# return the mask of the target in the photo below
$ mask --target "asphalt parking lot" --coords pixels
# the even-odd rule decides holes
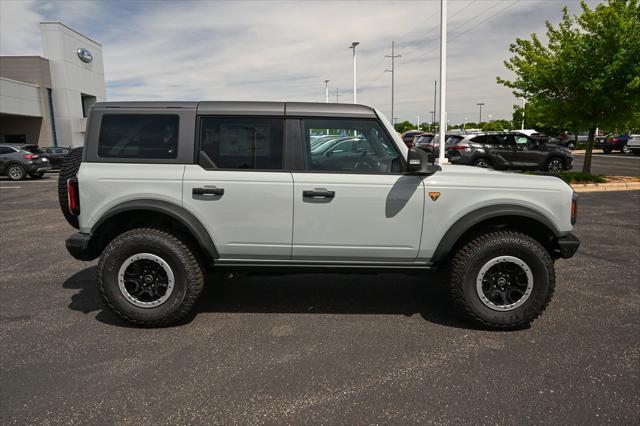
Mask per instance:
[[[594,150],[592,160],[592,173],[611,176],[640,176],[640,156],[625,154],[617,152],[609,154],[605,154],[600,150]],[[574,152],[573,171],[581,171],[584,163],[584,154]]]
[[[349,275],[246,276],[227,281],[212,275],[195,315],[179,326],[162,329],[132,328],[107,311],[97,292],[95,264],[73,260],[64,250],[64,239],[74,230],[64,222],[57,205],[54,174],[41,181],[0,182],[1,279],[0,284],[0,418],[1,424],[143,424],[446,424],[455,423],[494,424],[536,423],[555,424],[638,424],[640,398],[640,191],[580,195],[579,218],[576,230],[583,243],[575,258],[557,262],[558,282],[554,299],[545,313],[530,328],[512,332],[491,332],[472,328],[451,313],[443,286],[435,276]]]

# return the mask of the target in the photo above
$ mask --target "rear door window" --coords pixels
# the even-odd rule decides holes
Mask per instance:
[[[124,114],[105,114],[102,119],[98,145],[98,156],[104,158],[128,158],[151,159],[173,159],[177,158],[179,119],[177,115]]]
[[[279,118],[247,117],[203,117],[201,121],[200,149],[217,168],[230,169],[243,169],[276,170],[283,168],[283,146],[284,140],[283,119]]]

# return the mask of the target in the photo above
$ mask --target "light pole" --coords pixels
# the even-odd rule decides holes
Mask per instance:
[[[349,48],[353,49],[353,104],[357,103],[357,87],[356,68],[356,48],[360,43],[356,41],[354,41]]]
[[[328,103],[329,103],[329,97],[328,82],[331,80],[325,80],[325,102]]]
[[[486,104],[484,103],[477,103],[477,104],[479,107],[479,120],[478,124],[480,124],[482,121],[482,106]]]
[[[435,116],[437,109],[437,81],[434,81],[434,93],[433,112],[432,110],[433,117],[432,122],[435,122]]]
[[[441,0],[441,30],[440,63],[440,112],[439,119],[440,123],[439,142],[440,143],[438,164],[444,164],[445,160],[445,136],[447,128],[446,127],[446,53],[447,31],[447,0]]]
[[[435,121],[435,111],[429,111],[429,112],[431,115],[431,126],[430,130],[433,130],[434,125]]]
[[[524,130],[525,126],[525,111],[526,99],[524,98],[522,98],[522,115],[521,130]]]
[[[391,88],[391,115],[393,118],[394,114],[394,87],[395,65],[395,58],[401,57],[401,55],[395,55],[394,45],[395,43],[396,42],[392,41],[392,50],[391,55],[385,55],[386,58],[391,58],[391,70],[385,70],[385,72],[390,72],[392,81]]]
[[[417,129],[419,132],[420,128],[420,117],[418,114],[417,119]]]

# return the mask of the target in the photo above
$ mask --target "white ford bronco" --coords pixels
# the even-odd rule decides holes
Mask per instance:
[[[119,316],[139,325],[159,326],[177,322],[191,310],[203,289],[206,268],[227,272],[274,271],[295,273],[314,272],[392,271],[414,273],[438,268],[445,271],[453,303],[464,316],[484,327],[502,329],[520,327],[533,321],[548,305],[555,287],[554,260],[573,256],[580,243],[571,230],[576,218],[576,196],[571,187],[556,177],[506,173],[467,166],[429,164],[425,152],[407,148],[381,112],[363,105],[307,103],[249,102],[113,102],[96,104],[90,113],[84,147],[68,154],[60,174],[59,197],[65,218],[80,231],[66,239],[67,250],[78,260],[98,259],[98,286],[107,305]]]

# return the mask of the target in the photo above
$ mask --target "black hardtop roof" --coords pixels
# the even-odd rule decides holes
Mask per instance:
[[[263,115],[310,116],[375,118],[376,115],[373,108],[365,105],[355,104],[296,102],[265,102],[243,101],[204,101],[194,102],[186,101],[182,102],[178,101],[167,102],[163,101],[146,101],[144,102],[99,102],[94,105],[94,109],[177,109],[196,110],[198,114],[213,115]]]

